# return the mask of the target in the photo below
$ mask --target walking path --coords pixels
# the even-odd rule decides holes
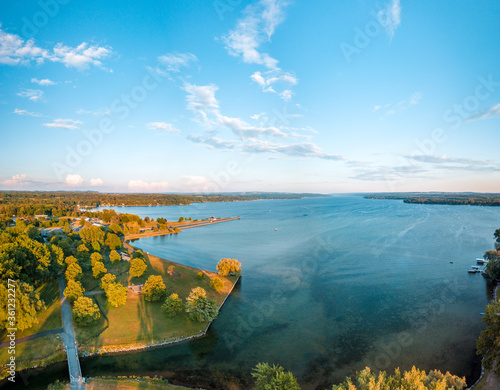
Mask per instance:
[[[61,308],[63,324],[63,329],[62,338],[66,350],[71,386],[71,390],[82,390],[84,389],[81,369],[78,354],[77,346],[73,328],[71,308],[69,303],[63,294],[65,287],[64,279],[62,275],[59,279],[59,284],[61,303]]]

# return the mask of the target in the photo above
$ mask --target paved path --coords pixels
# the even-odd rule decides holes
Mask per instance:
[[[61,306],[63,325],[63,330],[62,337],[66,350],[71,386],[71,390],[84,390],[83,384],[82,375],[74,332],[72,321],[72,314],[70,305],[63,294],[65,287],[64,279],[62,275],[59,279],[59,285],[61,302]]]
[[[62,333],[64,329],[62,328],[58,328],[60,329],[54,329],[37,333],[35,334],[20,338],[15,340],[16,344],[23,343],[23,342],[35,339],[53,334]],[[0,349],[8,347],[10,342],[4,342],[0,344]]]
[[[104,291],[102,290],[98,290],[94,291],[84,292],[84,296],[89,296],[96,295],[104,293]]]

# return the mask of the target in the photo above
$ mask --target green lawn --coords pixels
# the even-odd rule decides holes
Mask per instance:
[[[56,362],[65,360],[66,356],[60,333],[55,335],[51,335],[28,341],[16,345],[16,371],[27,368],[30,368],[36,365],[41,366],[46,366]],[[5,363],[6,364],[10,358],[7,347],[0,349],[0,378],[3,378],[7,376]]]
[[[105,265],[107,272],[116,275],[117,279],[122,285],[127,286],[129,262],[125,261],[116,261],[113,263],[110,262]],[[91,267],[89,261],[88,267],[89,269],[83,272],[83,276],[81,282],[86,292],[100,290],[100,279],[95,279],[93,276]],[[107,261],[107,258],[102,260]]]
[[[207,323],[199,323],[190,320],[186,313],[182,312],[173,318],[168,318],[161,310],[162,302],[156,303],[147,302],[142,295],[136,295],[129,291],[126,305],[116,308],[108,305],[104,295],[95,295],[94,298],[99,304],[109,320],[109,327],[96,338],[89,340],[91,336],[96,335],[106,327],[106,320],[102,317],[96,325],[88,328],[76,328],[77,341],[82,349],[88,352],[93,352],[102,347],[108,347],[107,350],[128,344],[138,346],[174,340],[199,334],[205,330]],[[222,303],[236,281],[236,277],[222,278],[225,285],[223,292],[217,293],[210,288],[210,279],[218,275],[213,273],[189,267],[161,259],[155,256],[148,255],[146,261],[149,267],[143,276],[129,279],[131,284],[143,284],[150,275],[161,275],[167,287],[167,294],[176,293],[184,300],[188,295],[192,288],[199,286],[205,289],[208,296]],[[174,265],[175,271],[172,276],[167,273],[169,265]],[[201,280],[196,274],[203,271],[204,276]]]
[[[164,380],[146,377],[138,378],[121,378],[123,377],[113,378],[91,378],[84,386],[85,390],[114,390],[118,389],[123,390],[153,389],[166,390],[184,390],[188,388],[173,385]],[[70,390],[70,383],[57,383],[49,386],[48,390]]]

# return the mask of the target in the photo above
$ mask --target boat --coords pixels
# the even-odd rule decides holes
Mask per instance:
[[[475,273],[479,272],[479,270],[474,268],[472,268],[468,270],[468,273]]]
[[[275,231],[278,231],[277,227],[276,229],[275,227]]]
[[[485,263],[486,262],[488,262],[483,258],[476,258],[477,265],[478,264],[480,264],[481,265]]]

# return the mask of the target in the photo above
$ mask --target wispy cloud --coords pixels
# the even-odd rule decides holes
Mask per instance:
[[[147,128],[151,130],[162,131],[162,132],[173,133],[179,133],[180,131],[179,129],[175,128],[172,124],[164,122],[151,122],[147,124]]]
[[[255,82],[262,88],[263,92],[277,93],[282,99],[286,101],[290,100],[293,94],[289,88],[297,84],[298,82],[297,78],[289,72],[284,72],[278,69],[276,69],[261,73],[259,70],[251,75],[251,79]]]
[[[51,50],[37,47],[33,39],[25,41],[18,35],[8,33],[1,29],[0,24],[0,63],[13,66],[18,65],[27,65],[32,63],[41,64],[47,61],[63,63],[67,67],[73,67],[79,70],[83,70],[88,69],[91,65],[105,69],[102,62],[103,59],[109,56],[112,52],[111,48],[94,45],[90,45],[85,41],[75,48],[59,43]],[[39,84],[42,85],[53,85],[51,84]],[[39,81],[44,82],[44,80]]]
[[[128,188],[133,191],[142,192],[148,192],[165,191],[169,187],[168,182],[165,181],[161,182],[146,182],[142,180],[131,180],[128,184]]]
[[[232,140],[233,141],[227,140],[223,140],[217,137],[209,136],[198,136],[190,135],[186,138],[194,143],[202,144],[206,145],[209,149],[218,149],[231,150],[235,148],[236,141]]]
[[[38,85],[45,86],[49,86],[57,84],[53,81],[49,79],[41,79],[41,80],[36,78],[32,78],[31,81],[33,83],[40,84]]]
[[[379,11],[378,16],[390,37],[393,38],[396,30],[401,24],[401,11],[400,0],[391,0],[391,2],[386,5],[385,9]]]
[[[39,117],[43,117],[43,115],[39,113],[31,112],[30,112],[26,110],[18,109],[17,108],[12,112],[15,114],[24,116]]]
[[[54,119],[53,122],[49,123],[44,123],[43,126],[55,128],[62,128],[71,130],[73,129],[77,129],[80,127],[76,126],[82,124],[82,122],[77,120],[67,119]]]
[[[23,89],[21,92],[17,93],[18,96],[27,98],[32,101],[37,102],[43,99],[44,93],[44,92],[40,90],[28,89]]]
[[[500,117],[500,104],[496,104],[487,110],[483,112],[480,112],[471,116],[471,117],[467,119],[467,122],[470,122],[480,120]]]
[[[386,117],[408,109],[419,104],[422,98],[422,94],[419,92],[415,92],[407,98],[402,100],[397,103],[388,103],[384,105],[375,105],[372,110],[372,112],[376,112],[383,111],[383,113],[380,119],[384,119]]]
[[[91,110],[79,109],[75,112],[80,115],[89,114],[87,115],[102,116],[109,115],[111,112],[112,111],[108,108],[104,108],[93,111]]]
[[[198,59],[194,54],[190,53],[169,53],[158,57],[159,63],[165,66],[167,71],[176,72],[180,72],[181,68],[188,67],[191,63],[199,61]]]
[[[230,55],[240,58],[246,63],[263,65],[270,69],[276,69],[278,61],[266,53],[259,51],[260,46],[265,42],[270,40],[276,28],[284,19],[284,12],[285,2],[278,0],[262,0],[254,4],[247,6],[244,12],[244,17],[238,21],[236,27],[222,38]]]
[[[413,155],[411,156],[405,156],[405,158],[422,163],[431,165],[434,169],[449,170],[478,171],[500,171],[500,166],[497,162],[490,160],[481,160],[465,158],[457,158],[448,156],[432,155]]]

